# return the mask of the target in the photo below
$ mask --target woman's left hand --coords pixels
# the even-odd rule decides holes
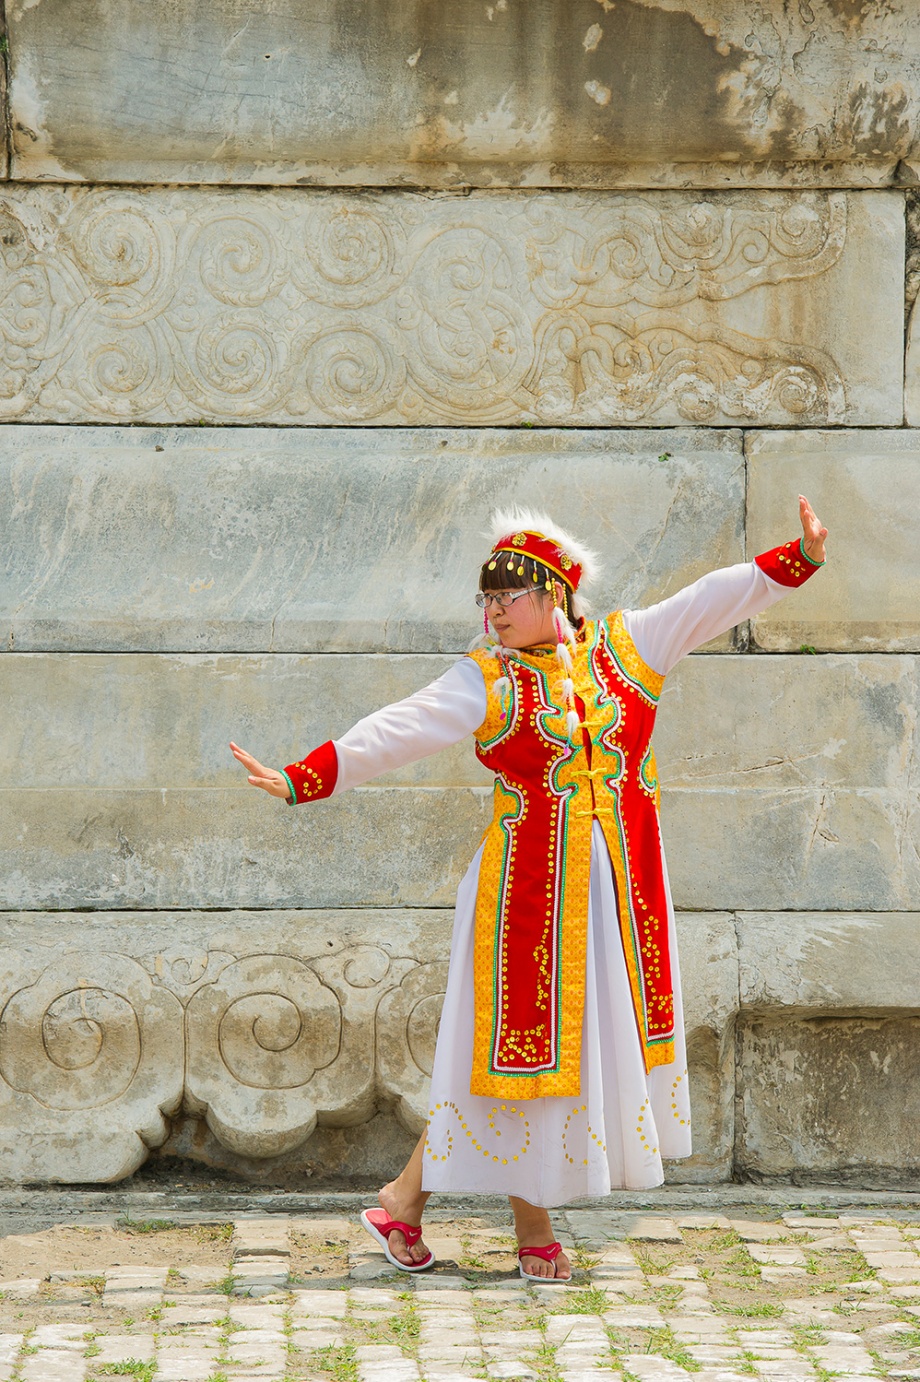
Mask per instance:
[[[799,495],[800,516],[803,529],[803,537],[802,542],[805,553],[812,561],[819,563],[825,561],[825,540],[828,534],[827,528],[822,526],[805,496]]]

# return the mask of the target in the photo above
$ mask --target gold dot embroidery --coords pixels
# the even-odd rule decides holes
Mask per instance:
[[[476,1140],[466,1118],[454,1102],[450,1101],[435,1106],[435,1110],[429,1110],[429,1120],[435,1117],[438,1110],[454,1116],[475,1150],[481,1152],[483,1156],[503,1165],[508,1165],[508,1157],[503,1157],[489,1150]],[[516,1161],[527,1152],[531,1140],[530,1125],[523,1111],[518,1109],[513,1105],[501,1105],[501,1111],[517,1115],[524,1123],[522,1143],[517,1154],[513,1155],[511,1159]],[[434,1161],[449,1160],[453,1149],[453,1138],[448,1124],[447,1137],[447,1153],[437,1154],[432,1151],[426,1138],[425,1151]],[[502,1132],[495,1128],[495,1115],[500,1110],[497,1104],[491,1108],[488,1115],[488,1126],[499,1138]]]

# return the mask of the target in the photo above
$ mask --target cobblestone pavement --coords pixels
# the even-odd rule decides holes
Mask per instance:
[[[43,1232],[0,1238],[0,1382],[84,1382],[118,1376],[167,1382],[300,1382],[305,1379],[340,1382],[457,1382],[464,1378],[602,1382],[618,1374],[628,1382],[672,1382],[695,1375],[699,1382],[821,1382],[875,1378],[920,1379],[920,1209],[826,1212],[629,1213],[622,1210],[570,1210],[555,1217],[577,1269],[572,1284],[537,1287],[519,1280],[512,1240],[498,1213],[432,1222],[426,1235],[440,1262],[431,1272],[412,1277],[393,1271],[351,1218],[249,1214],[221,1223],[186,1214],[169,1221],[86,1216]],[[34,1275],[10,1275],[9,1263],[32,1263]]]

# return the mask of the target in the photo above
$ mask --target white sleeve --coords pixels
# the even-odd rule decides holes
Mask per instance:
[[[480,667],[472,658],[462,657],[439,678],[403,700],[389,705],[365,717],[334,742],[338,765],[338,773],[333,795],[349,790],[377,776],[429,755],[460,741],[475,731],[485,719],[487,706],[485,683]]]
[[[624,624],[644,662],[659,674],[666,675],[676,663],[694,649],[743,621],[761,612],[787,594],[792,587],[778,583],[764,573],[756,563],[750,562],[715,570],[666,599],[645,609],[623,611]]]

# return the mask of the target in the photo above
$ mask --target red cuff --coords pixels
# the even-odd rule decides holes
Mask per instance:
[[[766,575],[778,583],[790,587],[796,587],[801,585],[819,570],[824,563],[816,563],[805,554],[801,539],[790,542],[755,557],[754,561]]]
[[[330,740],[318,747],[303,760],[289,765],[283,770],[293,791],[295,805],[332,796],[337,781],[338,763],[334,742]]]

